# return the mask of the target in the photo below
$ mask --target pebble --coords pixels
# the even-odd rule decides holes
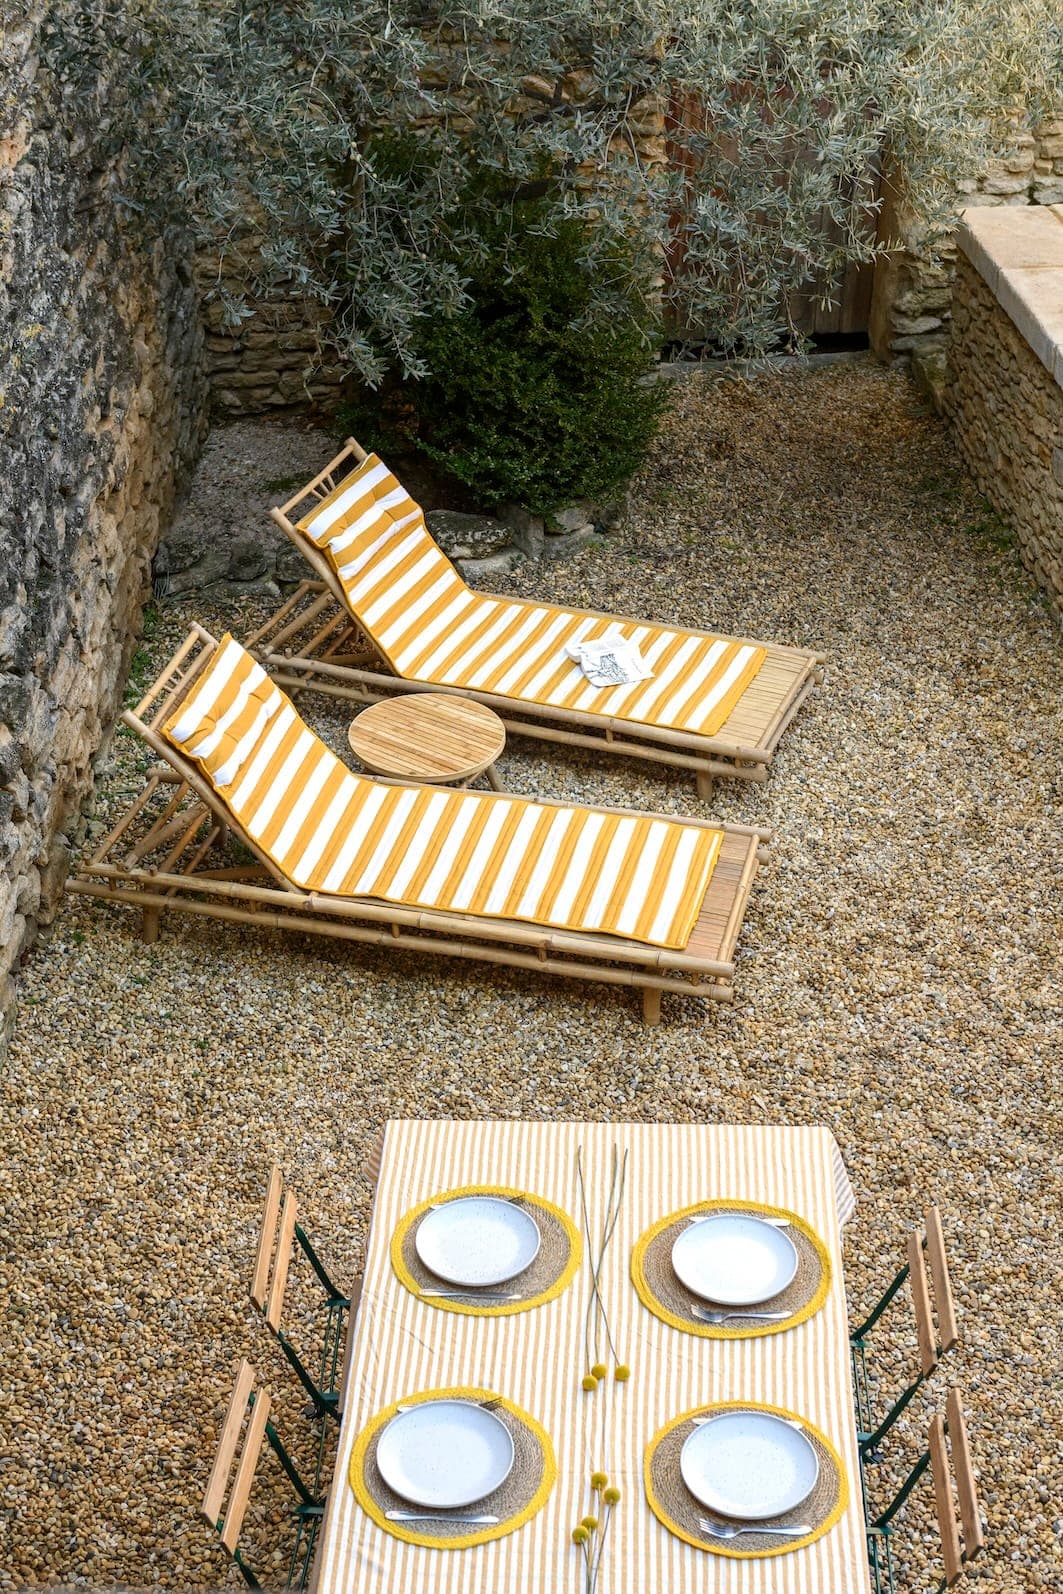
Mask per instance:
[[[776,837],[741,934],[733,1008],[666,996],[661,1027],[645,1029],[629,992],[167,916],[155,946],[140,943],[132,915],[72,897],[23,967],[9,1061],[0,1084],[0,1343],[4,1345],[0,1395],[0,1589],[66,1583],[209,1589],[226,1577],[223,1555],[197,1511],[238,1358],[246,1353],[276,1397],[277,1426],[307,1468],[314,1454],[299,1392],[246,1297],[266,1171],[277,1157],[297,1190],[308,1230],[341,1280],[361,1267],[370,1199],[365,1154],[383,1119],[408,1115],[826,1122],[838,1138],[859,1200],[846,1240],[846,1286],[854,1315],[877,1298],[927,1202],[942,1206],[963,1339],[891,1436],[871,1488],[881,1506],[913,1460],[949,1382],[963,1389],[989,1539],[971,1583],[1004,1594],[1063,1585],[1058,1456],[1063,1280],[1060,1070],[1063,1050],[1060,639],[1014,553],[978,538],[982,504],[960,470],[946,428],[920,406],[904,375],[867,364],[724,383],[686,378],[619,530],[566,564],[515,571],[514,592],[814,647],[830,655],[827,679],[786,734],[765,787],[721,783],[707,808],[684,775],[511,743],[501,769],[508,789],[772,825]],[[880,1408],[912,1377],[917,1356],[910,1304],[903,1292],[874,1338],[874,1388]],[[939,1575],[928,1487],[897,1522],[900,1589],[930,1588]],[[247,1558],[275,1575],[286,1494],[275,1468],[263,1465],[249,1515]],[[192,620],[245,635],[263,611],[250,602],[211,606],[168,603],[151,651],[161,663]],[[120,731],[93,818],[108,824],[137,787],[150,756]],[[226,483],[225,449],[213,449],[197,490],[223,507],[247,486],[246,424],[237,482]],[[315,1295],[306,1276],[292,1276],[291,1335],[310,1349]],[[275,476],[276,424],[257,429],[261,480]],[[339,747],[343,722],[314,709]]]

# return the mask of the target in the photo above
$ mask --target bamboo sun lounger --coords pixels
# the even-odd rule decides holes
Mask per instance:
[[[383,783],[351,772],[300,718],[290,700],[238,643],[195,627],[142,700],[122,717],[163,761],[96,851],[67,884],[70,891],[141,908],[144,940],[156,939],[161,911],[171,909],[232,922],[459,957],[640,988],[646,1022],[657,1023],[665,990],[732,1001],[735,946],[767,832],[761,829],[483,792]]]
[[[778,741],[822,674],[822,654],[709,633],[658,626],[593,611],[563,609],[472,591],[429,534],[422,512],[380,460],[349,438],[345,447],[307,486],[270,513],[315,571],[248,642],[280,684],[290,689],[307,688],[362,703],[399,691],[456,691],[494,708],[510,733],[632,756],[695,771],[700,796],[708,798],[716,776],[763,782]],[[654,676],[633,686],[594,688],[564,651],[565,644],[599,637],[613,624],[637,642]]]

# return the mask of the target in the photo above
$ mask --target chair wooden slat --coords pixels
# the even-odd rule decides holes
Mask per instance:
[[[366,1171],[373,1187],[378,1183],[381,1169],[385,1137],[385,1129],[381,1128],[375,1136],[368,1153],[366,1161]]]
[[[266,1311],[266,1322],[275,1333],[280,1329],[284,1296],[291,1257],[291,1252],[297,1218],[297,1203],[292,1191],[287,1191],[284,1197],[277,1249]]]
[[[958,1529],[953,1506],[946,1442],[944,1420],[939,1412],[932,1420],[929,1432],[929,1443],[936,1515],[941,1540],[946,1586],[952,1586],[960,1576],[963,1562]]]
[[[263,1439],[271,1402],[268,1391],[260,1390],[255,1398],[221,1534],[221,1542],[231,1555],[236,1551]]]
[[[353,1283],[349,1299],[350,1303],[345,1328],[345,1345],[338,1389],[337,1411],[342,1417],[345,1408],[353,1358],[357,1313],[362,1291],[363,1283],[362,1278],[356,1278]]]
[[[251,1300],[261,1310],[265,1311],[266,1295],[270,1263],[280,1207],[282,1188],[282,1178],[279,1166],[275,1162],[270,1170],[251,1292]]]
[[[910,1285],[916,1321],[922,1376],[927,1377],[934,1371],[938,1359],[921,1233],[913,1231],[908,1238],[907,1254],[910,1272]]]
[[[939,1209],[935,1206],[928,1209],[925,1216],[926,1226],[926,1250],[937,1310],[941,1351],[945,1353],[955,1346],[959,1338],[953,1297]]]
[[[254,1379],[254,1371],[246,1359],[241,1359],[234,1387],[219,1439],[215,1460],[201,1507],[202,1513],[213,1529],[217,1529],[236,1446]]]
[[[960,1392],[958,1388],[949,1389],[946,1404],[946,1413],[963,1535],[963,1549],[966,1560],[974,1559],[982,1550],[985,1542],[980,1513],[976,1486]]]

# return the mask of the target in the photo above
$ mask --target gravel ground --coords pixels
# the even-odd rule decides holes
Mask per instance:
[[[1063,1587],[1058,1334],[1062,1327],[1058,1064],[1063,1054],[1059,640],[1013,552],[960,473],[944,427],[924,412],[902,374],[849,366],[724,386],[687,380],[620,534],[562,567],[519,571],[515,591],[822,647],[831,659],[827,681],[786,737],[765,789],[718,786],[714,814],[774,826],[777,838],[743,930],[733,1009],[666,996],[661,1028],[643,1029],[630,994],[495,969],[393,956],[171,918],[152,948],[138,942],[132,916],[74,898],[26,964],[0,1109],[3,1124],[0,1425],[0,1587],[66,1581],[205,1588],[226,1578],[222,1556],[195,1514],[237,1356],[247,1351],[278,1393],[281,1430],[310,1444],[291,1380],[244,1300],[266,1167],[277,1156],[300,1192],[311,1231],[341,1277],[360,1266],[369,1194],[362,1158],[382,1119],[422,1115],[826,1122],[839,1138],[860,1201],[847,1241],[847,1284],[855,1311],[885,1282],[925,1202],[942,1204],[964,1340],[888,1449],[882,1492],[951,1379],[964,1387],[991,1548],[971,1580],[999,1594]],[[630,765],[536,751],[526,743],[506,751],[508,787],[697,813],[691,782]],[[907,1589],[931,1587],[932,1543],[924,1496],[898,1533]],[[882,1388],[897,1389],[916,1351],[905,1297],[880,1340]],[[97,804],[101,822],[134,790],[142,756],[122,733]],[[241,428],[241,471],[255,446],[262,482],[276,476],[283,431]],[[161,659],[197,609],[167,606],[149,651]],[[264,1472],[254,1532],[274,1538],[280,1498]],[[199,604],[203,623],[246,630],[253,615]],[[201,484],[224,491],[225,450],[214,449]]]

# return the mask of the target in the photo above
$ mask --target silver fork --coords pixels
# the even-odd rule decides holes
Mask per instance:
[[[777,1526],[754,1524],[740,1526],[736,1525],[716,1523],[699,1518],[699,1525],[704,1532],[713,1537],[726,1540],[734,1539],[744,1534],[766,1534],[790,1537],[800,1537],[809,1534],[813,1529],[808,1525],[802,1524]]]
[[[417,1293],[423,1298],[483,1300],[492,1303],[518,1300],[525,1298],[520,1293],[482,1290],[473,1287],[461,1290],[457,1289],[451,1290],[421,1289]]]
[[[729,1311],[711,1311],[694,1305],[691,1309],[694,1316],[707,1323],[719,1325],[735,1319],[762,1321],[783,1321],[794,1314],[788,1311],[773,1311],[763,1312],[751,1310]]]
[[[487,1514],[477,1515],[456,1515],[448,1513],[412,1512],[390,1510],[385,1513],[388,1520],[399,1522],[437,1521],[458,1523],[470,1525],[496,1525],[500,1519],[496,1516]]]

